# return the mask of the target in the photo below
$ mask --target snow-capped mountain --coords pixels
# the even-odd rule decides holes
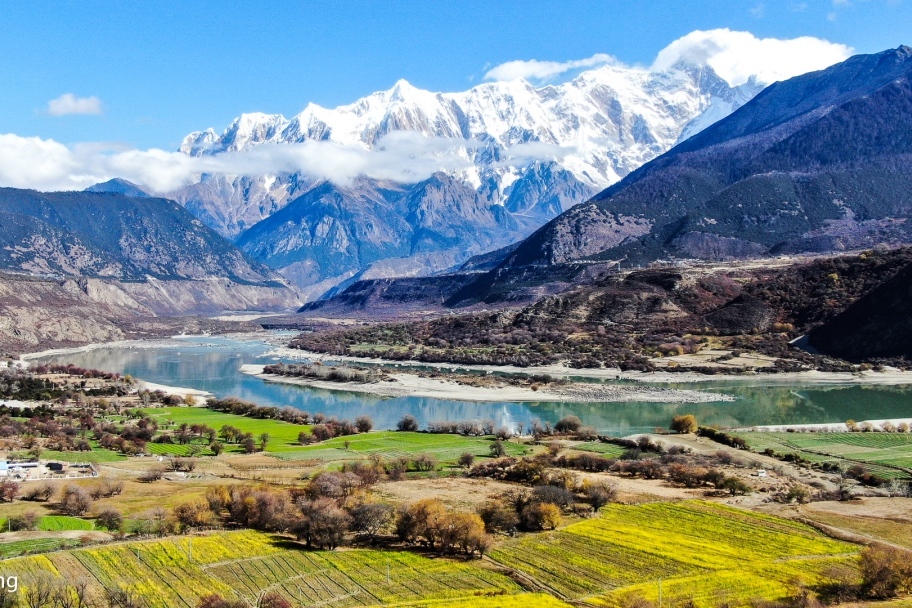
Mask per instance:
[[[249,253],[293,278],[302,286],[337,282],[385,259],[444,253],[440,258],[457,263],[473,254],[518,240],[563,211],[584,200],[744,104],[763,88],[754,81],[732,88],[710,68],[679,63],[662,72],[611,65],[587,71],[567,83],[537,88],[522,80],[482,84],[462,93],[436,93],[418,89],[402,79],[387,91],[376,92],[349,105],[329,109],[311,104],[295,117],[257,113],[241,114],[220,135],[212,129],[192,133],[184,139],[179,151],[197,158],[270,149],[263,146],[325,142],[364,153],[384,153],[389,146],[407,143],[402,180],[359,179],[357,184],[326,184],[326,179],[300,171],[241,176],[202,175],[199,182],[169,194],[210,226],[239,243]],[[358,216],[358,199],[346,200],[346,193],[356,192],[370,202],[369,230]],[[429,192],[437,196],[432,217],[418,213],[424,204],[415,198]],[[457,207],[438,204],[456,191],[472,195]],[[282,223],[265,220],[294,201],[302,202],[286,212]],[[428,232],[460,236],[428,239],[420,235]],[[326,247],[348,250],[347,255],[327,255]],[[416,268],[414,263],[385,264],[385,268]],[[326,211],[327,195],[334,201],[334,213]],[[426,188],[433,173],[439,188]],[[412,161],[417,168],[413,179],[408,179]],[[387,235],[376,243],[371,234]],[[448,194],[440,198],[441,186]]]

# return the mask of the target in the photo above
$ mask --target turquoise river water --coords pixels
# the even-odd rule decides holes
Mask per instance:
[[[503,402],[485,403],[415,397],[386,398],[341,391],[329,391],[269,382],[241,373],[238,368],[245,363],[265,364],[275,362],[277,357],[269,352],[274,348],[264,341],[211,336],[186,338],[138,346],[109,346],[81,352],[50,356],[40,359],[127,374],[151,382],[208,391],[220,397],[234,396],[263,405],[291,406],[314,413],[318,412],[349,419],[365,413],[373,418],[376,428],[392,428],[404,414],[413,414],[422,423],[445,420],[488,419],[509,427],[536,420],[553,422],[568,414],[578,415],[584,422],[607,434],[626,434],[666,427],[674,414],[693,413],[701,423],[726,426],[766,425],[843,422],[848,419],[858,420],[912,417],[912,386],[784,384],[762,377],[746,380],[713,380],[708,382],[665,384],[661,386],[735,395],[736,400],[694,404],[634,402],[604,403]]]

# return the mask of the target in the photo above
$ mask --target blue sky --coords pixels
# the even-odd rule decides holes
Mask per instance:
[[[220,131],[236,115],[247,110],[294,115],[310,101],[331,107],[390,86],[401,77],[422,88],[446,91],[462,90],[480,82],[490,68],[512,60],[568,61],[607,52],[627,64],[650,65],[662,47],[694,30],[721,28],[748,31],[759,37],[787,38],[812,36],[847,45],[859,52],[873,52],[911,42],[912,4],[909,0],[721,0],[712,2],[654,1],[404,1],[192,2],[188,1],[106,2],[84,0],[79,2],[7,2],[0,4],[0,132],[51,139],[68,144],[83,142],[121,142],[128,147],[174,149],[187,132],[212,126]],[[51,115],[47,104],[68,92],[86,114]]]

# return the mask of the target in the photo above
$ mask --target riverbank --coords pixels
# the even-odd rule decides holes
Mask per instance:
[[[284,359],[380,365],[393,368],[429,368],[444,371],[465,370],[529,375],[546,374],[556,378],[580,378],[627,381],[650,384],[697,383],[762,379],[764,383],[842,385],[858,384],[873,385],[912,385],[912,372],[888,367],[881,371],[868,370],[854,373],[809,371],[774,373],[720,373],[711,375],[692,372],[679,372],[657,371],[651,372],[625,371],[615,368],[579,369],[557,364],[544,366],[526,367],[424,362],[416,361],[392,361],[387,359],[325,354],[278,346],[266,354]]]
[[[168,344],[179,344],[180,338],[205,337],[201,336],[178,335],[169,339],[149,340],[131,340],[89,344],[76,347],[52,349],[21,355],[16,366],[26,369],[30,367],[30,362],[45,357],[89,352],[93,349],[118,347],[127,348],[153,348]],[[189,396],[197,398],[201,401],[213,396],[211,392],[185,387],[172,386],[167,384],[148,382],[137,378],[137,390],[160,391],[168,395],[173,395],[184,399]]]
[[[569,382],[565,383],[546,383],[535,389],[530,386],[513,386],[502,383],[495,386],[476,386],[451,379],[433,378],[405,371],[388,372],[383,380],[369,383],[328,381],[301,377],[294,377],[263,373],[264,365],[246,364],[240,367],[241,372],[272,382],[297,385],[326,390],[365,393],[385,397],[422,397],[462,401],[491,402],[653,402],[676,403],[702,403],[735,401],[734,396],[691,390],[641,386]]]

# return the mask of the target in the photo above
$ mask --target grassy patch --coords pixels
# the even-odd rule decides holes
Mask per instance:
[[[310,426],[292,424],[280,421],[259,419],[214,411],[204,408],[188,407],[143,408],[143,413],[159,421],[160,430],[172,430],[183,423],[191,424],[204,424],[218,430],[226,424],[252,434],[257,441],[260,435],[265,432],[271,436],[266,452],[282,452],[299,448],[298,436],[302,431],[309,430]],[[189,445],[173,445],[148,443],[147,447],[152,453],[185,455]],[[239,447],[232,444],[226,444],[226,451],[240,451]],[[166,427],[165,422],[171,420],[175,427]]]
[[[117,462],[127,460],[127,457],[114,451],[98,447],[94,445],[92,451],[88,452],[64,452],[49,450],[43,451],[41,455],[43,459],[63,462],[76,463],[94,463]]]
[[[433,455],[440,461],[446,463],[455,462],[462,453],[468,452],[478,456],[489,456],[493,439],[481,437],[466,437],[458,435],[389,431],[381,431],[344,437],[334,438],[318,444],[300,447],[292,452],[276,454],[280,457],[290,459],[311,459],[329,461],[339,461],[363,459],[377,453],[387,459],[402,457],[410,457],[425,453]],[[505,441],[504,445],[508,455],[522,455],[526,450],[525,446]]]
[[[39,519],[38,530],[49,531],[86,530],[90,530],[94,529],[94,525],[92,521],[69,516],[63,516],[54,515],[50,516],[44,516]]]
[[[659,579],[663,579],[663,590],[666,601],[694,600],[698,606],[718,603],[720,594],[733,594],[729,599],[740,606],[755,598],[771,600],[788,596],[790,581],[798,577],[813,581],[825,567],[844,560],[859,549],[855,546],[830,539],[809,527],[790,521],[705,502],[690,501],[681,503],[653,503],[636,506],[611,505],[602,509],[602,516],[571,525],[558,532],[527,536],[507,543],[490,554],[494,560],[523,572],[566,597],[597,605],[618,605],[627,594],[636,594],[656,602]]]

